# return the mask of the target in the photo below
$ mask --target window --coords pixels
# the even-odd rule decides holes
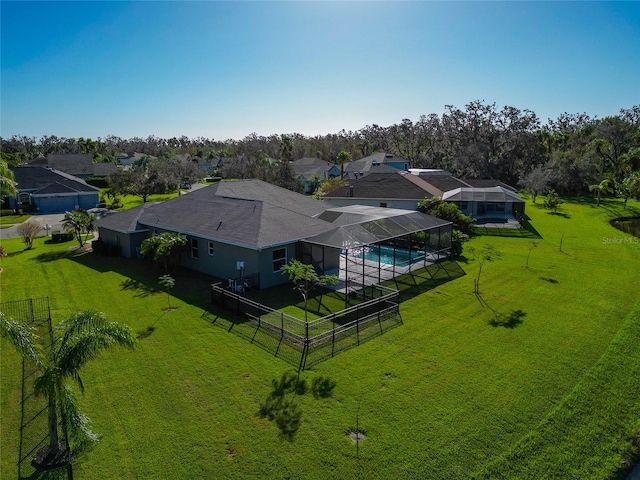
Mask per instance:
[[[30,194],[28,193],[20,193],[19,196],[19,203],[24,204],[29,204],[30,202]]]
[[[196,260],[199,256],[198,245],[198,241],[196,238],[192,238],[191,241],[191,254],[192,258],[196,258]]]
[[[380,202],[380,207],[385,208],[387,208],[387,202]]]
[[[281,270],[283,266],[285,266],[287,262],[286,253],[286,248],[278,249],[272,252],[273,266],[273,271],[276,272]]]
[[[464,211],[468,209],[468,201],[463,201],[461,202],[460,203],[460,208],[463,212]]]
[[[208,254],[211,256],[213,256],[214,252],[214,246],[213,242],[209,241],[208,244]]]

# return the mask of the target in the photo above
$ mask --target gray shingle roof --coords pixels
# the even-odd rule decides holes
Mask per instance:
[[[234,182],[222,182],[161,203],[147,206],[137,212],[129,211],[111,215],[97,222],[99,226],[121,231],[133,231],[132,222],[137,222],[138,229],[160,228],[219,241],[258,249],[289,242],[328,231],[336,227],[315,217],[328,207],[321,202],[258,180],[242,180]]]
[[[439,192],[418,177],[393,168],[391,173],[371,173],[357,180],[350,181],[348,185],[342,187],[326,195],[327,198],[345,198],[349,197],[366,199],[413,199],[420,200],[431,197]]]
[[[40,193],[44,188],[48,194],[76,192],[83,192],[92,193],[99,192],[99,188],[89,185],[81,179],[75,177],[64,173],[41,166],[27,166],[12,168],[17,186],[18,191],[27,191]]]

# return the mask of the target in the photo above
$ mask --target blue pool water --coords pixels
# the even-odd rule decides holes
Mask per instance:
[[[378,257],[378,246],[364,247],[364,259],[377,263],[379,259],[381,264],[394,265],[394,249],[391,247],[381,246],[379,258]],[[410,256],[409,250],[399,249],[395,249],[395,266],[408,265],[410,260],[415,261],[425,256],[423,251],[412,251]],[[349,256],[357,258],[362,258],[363,254],[363,249],[358,249],[355,251],[349,251]]]

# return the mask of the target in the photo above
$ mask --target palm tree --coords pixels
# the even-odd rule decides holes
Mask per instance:
[[[350,153],[346,151],[343,150],[338,154],[336,162],[338,164],[341,166],[341,179],[344,179],[344,164],[352,161],[352,157]]]
[[[13,172],[9,169],[8,164],[4,160],[0,160],[0,199],[6,195],[17,196],[17,190],[15,184],[14,176]]]
[[[134,347],[137,341],[129,328],[107,320],[104,314],[93,310],[75,314],[57,325],[52,335],[50,349],[43,354],[38,343],[38,338],[29,327],[9,319],[0,313],[0,332],[3,337],[7,337],[23,357],[34,362],[40,374],[35,381],[35,395],[48,398],[48,413],[49,445],[40,450],[34,459],[34,463],[39,466],[54,466],[59,457],[59,453],[67,447],[60,442],[58,427],[58,416],[62,418],[63,428],[79,443],[96,440],[96,436],[88,429],[88,418],[80,412],[75,394],[71,384],[72,379],[84,393],[84,387],[80,374],[81,368],[90,360],[94,359],[103,351],[113,346]]]
[[[589,188],[590,191],[597,191],[597,206],[600,206],[601,194],[612,193],[613,189],[610,179],[604,179],[598,184],[590,185]]]
[[[98,219],[95,215],[89,213],[84,210],[79,209],[74,211],[65,213],[63,223],[63,227],[69,230],[73,230],[76,238],[78,240],[80,247],[83,247],[86,242],[86,238],[95,228],[94,222]]]

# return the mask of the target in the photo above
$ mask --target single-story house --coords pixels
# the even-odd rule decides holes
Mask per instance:
[[[101,243],[118,248],[124,257],[139,257],[141,242],[152,235],[167,232],[181,233],[188,238],[188,249],[179,262],[182,266],[223,279],[249,281],[249,286],[262,288],[288,282],[288,278],[280,271],[293,257],[313,265],[319,273],[339,272],[341,258],[349,250],[408,236],[404,244],[420,241],[426,244],[421,249],[431,249],[440,255],[447,251],[450,244],[450,223],[415,211],[384,209],[377,207],[356,206],[345,209],[331,209],[328,204],[259,180],[252,179],[214,184],[164,202],[144,204],[133,209],[108,215],[96,222]],[[432,231],[428,235],[410,237],[416,232]]]
[[[417,172],[371,173],[354,180],[349,180],[348,184],[324,196],[324,201],[333,206],[364,205],[415,210],[418,202],[430,197],[437,196],[448,202],[456,203],[462,212],[481,222],[502,220],[501,221],[515,220],[522,223],[524,212],[524,202],[512,187],[494,179],[458,179],[448,172],[440,170],[430,170]]]
[[[341,172],[339,167],[332,163],[315,157],[305,157],[300,159],[290,162],[291,167],[304,186],[304,193],[312,193],[318,188],[317,181],[321,182],[330,178],[339,177]]]
[[[9,208],[29,210],[35,208],[38,213],[60,213],[81,208],[87,209],[98,207],[100,189],[90,185],[81,179],[57,170],[41,166],[25,166],[11,169],[14,174],[18,196],[9,198]]]

